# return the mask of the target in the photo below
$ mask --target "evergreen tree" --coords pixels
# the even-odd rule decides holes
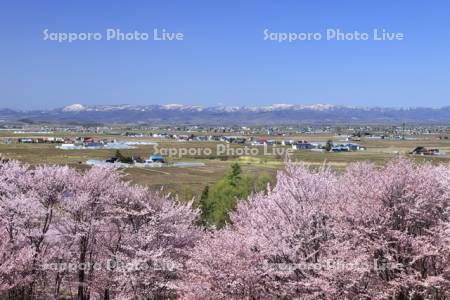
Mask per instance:
[[[326,143],[325,148],[325,150],[329,152],[330,151],[331,151],[333,146],[333,142],[330,138]]]
[[[227,176],[227,178],[231,186],[236,187],[237,187],[241,179],[241,175],[242,171],[240,166],[238,163],[234,163],[231,167],[231,170]]]
[[[119,150],[116,150],[115,157],[116,157],[118,162],[125,163],[132,163],[133,161],[131,157],[127,157],[122,154]]]
[[[202,225],[207,225],[207,221],[209,217],[211,210],[211,204],[208,200],[209,196],[209,185],[207,185],[203,190],[200,199],[198,207],[199,207],[200,213],[200,218],[199,223]]]
[[[199,203],[199,208],[201,212],[201,219],[200,223],[203,225],[214,225],[218,228],[221,228],[230,222],[229,213],[235,209],[239,199],[246,199],[253,193],[265,189],[270,179],[267,174],[263,174],[259,177],[247,176],[242,176],[242,170],[239,164],[236,163],[231,166],[231,170],[220,180],[210,187],[208,185],[203,191]]]

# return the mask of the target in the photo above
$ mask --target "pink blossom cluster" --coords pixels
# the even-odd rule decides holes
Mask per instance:
[[[232,222],[224,230],[212,232],[204,237],[192,252],[179,287],[184,298],[191,299],[450,299],[450,166],[434,166],[430,164],[416,164],[400,157],[380,168],[368,163],[354,163],[344,171],[334,172],[325,166],[315,171],[301,164],[289,164],[285,171],[279,173],[276,187],[267,194],[259,194],[242,201],[231,217]]]
[[[450,165],[417,164],[406,159],[398,158],[381,167],[366,163],[356,163],[341,171],[333,171],[325,165],[317,170],[301,164],[289,163],[284,171],[280,171],[274,188],[240,201],[231,216],[231,222],[222,230],[201,230],[194,225],[199,214],[189,204],[185,205],[144,188],[125,183],[117,171],[106,168],[93,168],[82,173],[66,167],[44,166],[32,168],[13,161],[0,163],[0,299],[224,299],[450,299]]]
[[[34,168],[17,163],[4,161],[0,165],[0,299],[141,299],[159,297],[171,297],[174,292],[172,285],[187,256],[186,252],[199,238],[201,233],[195,226],[196,212],[188,205],[181,205],[146,189],[126,184],[115,170],[104,168],[93,168],[85,172],[78,172],[67,167],[41,166]]]

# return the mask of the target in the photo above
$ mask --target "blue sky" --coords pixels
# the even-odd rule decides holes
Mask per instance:
[[[450,106],[450,3],[446,1],[362,1],[358,0],[324,1],[285,0],[281,1],[86,1],[20,1],[2,1],[0,9],[0,106],[21,109],[55,108],[73,103],[92,104],[162,104],[173,103],[207,105],[263,105],[275,103],[296,103],[301,104],[324,103],[365,106]],[[184,41],[91,41],[64,43],[43,40],[43,30],[48,28],[50,32],[104,32],[108,28],[118,28],[123,31],[152,32],[154,28],[184,33]],[[328,28],[338,28],[346,32],[371,32],[375,28],[405,33],[404,41],[308,41],[286,42],[264,41],[264,28],[274,32],[323,32]]]

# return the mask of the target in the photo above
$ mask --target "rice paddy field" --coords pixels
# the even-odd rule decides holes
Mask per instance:
[[[349,163],[357,161],[370,161],[380,165],[398,155],[404,155],[420,161],[430,161],[434,163],[450,163],[450,140],[440,139],[436,135],[416,136],[412,139],[400,140],[363,139],[357,143],[367,149],[363,151],[347,152],[315,152],[307,150],[300,150],[292,151],[289,146],[266,147],[268,148],[246,146],[216,142],[181,142],[173,140],[146,138],[134,138],[102,135],[98,135],[93,138],[104,139],[115,139],[127,141],[155,142],[159,145],[137,145],[135,149],[119,150],[123,155],[146,158],[153,154],[171,150],[180,153],[181,149],[186,149],[193,154],[193,148],[198,150],[196,155],[164,156],[169,163],[166,167],[144,168],[129,168],[123,169],[124,179],[136,184],[148,186],[155,189],[162,189],[167,193],[176,193],[181,199],[188,200],[198,196],[206,185],[211,184],[220,179],[233,163],[239,163],[243,170],[244,174],[255,175],[264,174],[275,177],[277,171],[283,169],[287,157],[283,154],[290,150],[289,160],[304,162],[314,167],[319,166],[325,163],[338,170],[346,167]],[[0,154],[10,159],[15,159],[28,164],[35,165],[44,164],[67,165],[82,170],[90,167],[86,164],[86,160],[105,160],[115,155],[116,150],[96,149],[89,149],[66,150],[58,149],[55,144],[36,144],[4,143],[7,139],[20,137],[20,134],[4,131],[0,135]],[[293,135],[282,139],[305,140],[312,142],[323,142],[330,139],[337,143],[342,142],[341,137],[322,134],[315,135]],[[449,154],[437,156],[420,156],[408,154],[417,146],[421,146],[429,148],[438,148],[441,152]],[[171,167],[170,162],[202,162],[205,166],[183,167]],[[227,153],[217,153],[218,147],[223,150],[228,148]],[[60,133],[61,137],[67,134]]]

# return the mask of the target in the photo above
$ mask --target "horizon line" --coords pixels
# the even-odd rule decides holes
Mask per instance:
[[[17,112],[47,111],[60,110],[74,106],[81,105],[80,109],[84,108],[103,107],[117,107],[121,106],[138,107],[156,106],[165,107],[192,107],[205,109],[210,108],[260,108],[279,107],[281,110],[285,105],[287,109],[289,107],[301,106],[308,107],[321,106],[331,108],[343,108],[366,109],[378,109],[376,108],[387,109],[442,109],[450,107],[450,105],[434,106],[381,106],[359,105],[338,104],[322,103],[277,103],[258,105],[226,105],[222,104],[210,105],[193,104],[171,103],[167,103],[163,104],[159,103],[139,104],[121,103],[123,104],[95,104],[73,103],[67,105],[49,108],[35,109],[22,109],[0,106],[0,110],[9,110]]]

